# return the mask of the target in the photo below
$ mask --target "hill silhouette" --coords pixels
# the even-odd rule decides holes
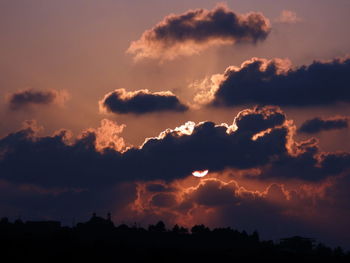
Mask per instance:
[[[6,218],[0,219],[0,251],[2,258],[9,258],[12,262],[18,260],[39,262],[86,261],[107,259],[114,262],[132,262],[136,261],[145,262],[197,262],[201,261],[232,262],[239,260],[265,260],[285,262],[307,261],[312,262],[349,262],[350,252],[344,252],[340,247],[330,248],[310,238],[296,236],[282,239],[277,242],[260,240],[257,230],[250,234],[244,231],[240,232],[231,228],[220,228],[210,229],[203,225],[196,225],[189,229],[176,225],[171,229],[167,229],[164,223],[160,221],[146,229],[136,225],[130,226],[123,224],[116,227],[112,221],[109,213],[106,219],[93,214],[90,220],[80,223],[73,227],[62,226],[59,221],[26,221],[18,220],[11,222]]]

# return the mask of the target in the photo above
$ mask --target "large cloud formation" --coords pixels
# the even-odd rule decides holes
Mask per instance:
[[[349,87],[350,79],[350,58],[336,59],[324,62],[316,61],[307,66],[303,66],[293,69],[290,65],[290,61],[285,59],[274,59],[270,60],[259,58],[253,58],[243,63],[240,67],[231,66],[227,68],[224,74],[220,75],[215,75],[216,83],[213,82],[210,88],[207,92],[202,92],[201,97],[208,97],[209,103],[214,106],[229,106],[253,104],[268,105],[293,106],[311,106],[328,105],[340,102],[350,103],[350,91]]]
[[[334,245],[341,244],[348,247],[350,243],[347,221],[350,215],[347,211],[349,195],[346,189],[349,185],[349,176],[339,178],[335,181],[319,184],[301,183],[296,185],[286,182],[282,184],[274,183],[266,184],[259,189],[250,182],[240,182],[233,175],[229,178],[219,174],[209,174],[209,177],[198,180],[188,178],[170,183],[171,188],[166,192],[162,191],[158,192],[148,190],[148,185],[154,183],[140,183],[137,188],[137,197],[133,204],[133,208],[136,212],[136,217],[145,222],[161,217],[169,224],[177,224],[189,226],[199,222],[212,227],[230,226],[234,228],[251,232],[257,229],[263,238],[276,239],[297,234],[315,238],[319,240],[329,242]]]
[[[189,226],[195,222],[199,221],[208,225],[230,225],[242,229],[253,231],[258,229],[265,235],[279,237],[297,232],[296,228],[303,224],[292,224],[293,220],[289,215],[283,214],[290,209],[297,211],[297,206],[304,202],[303,209],[313,205],[306,206],[305,203],[318,196],[315,190],[307,192],[301,188],[288,191],[283,185],[277,184],[271,184],[262,190],[258,191],[254,190],[249,190],[234,179],[224,179],[219,176],[213,176],[194,182],[187,178],[181,182],[187,181],[188,186],[184,187],[180,184],[172,183],[174,186],[172,190],[166,193],[160,192],[149,192],[144,185],[139,184],[137,188],[138,196],[134,203],[134,209],[143,214],[148,216],[154,213],[162,214],[171,223],[178,223]],[[291,228],[275,228],[279,221],[294,226]],[[299,209],[298,213],[303,213]]]
[[[139,40],[132,42],[127,52],[135,55],[135,59],[149,58],[166,59],[172,59],[180,55],[189,55],[197,53],[210,46],[217,45],[240,43],[254,43],[265,39],[268,35],[270,31],[269,20],[260,13],[253,12],[246,14],[237,14],[221,4],[212,10],[200,9],[190,10],[180,15],[170,15],[166,17],[153,28],[144,32]]]
[[[104,119],[99,128],[86,130],[74,140],[68,131],[61,130],[50,136],[38,136],[40,129],[34,121],[26,122],[23,128],[0,139],[0,208],[5,214],[15,216],[19,214],[32,218],[50,218],[64,220],[70,224],[72,216],[83,220],[93,211],[105,212],[112,211],[116,220],[149,223],[162,219],[168,222],[188,225],[202,223],[214,226],[228,225],[247,230],[257,229],[265,233],[268,238],[294,234],[324,234],[324,224],[332,224],[332,235],[336,238],[345,233],[342,228],[348,226],[348,195],[350,154],[346,152],[326,153],[320,151],[315,139],[298,142],[292,138],[296,128],[278,107],[258,107],[241,111],[234,119],[232,125],[224,124],[217,125],[208,121],[196,124],[190,121],[174,129],[167,129],[156,137],[146,139],[141,147],[131,147],[120,136],[125,126]],[[190,175],[195,170],[210,170],[206,177],[200,179]],[[282,229],[275,228],[279,224],[289,226]]]
[[[87,130],[74,141],[68,143],[67,131],[62,130],[52,136],[42,137],[36,137],[36,127],[29,126],[15,133],[10,134],[0,140],[0,179],[21,183],[34,183],[43,187],[90,187],[100,185],[111,184],[122,181],[143,180],[155,180],[160,179],[168,181],[188,176],[195,170],[221,171],[227,168],[243,169],[256,168],[261,169],[260,178],[267,178],[283,177],[288,178],[301,178],[305,180],[318,181],[341,172],[348,167],[349,153],[320,153],[316,144],[313,140],[297,143],[292,138],[294,128],[280,109],[272,107],[244,110],[237,115],[232,125],[223,124],[217,125],[208,121],[197,124],[190,122],[173,130],[167,129],[156,138],[148,138],[140,148],[130,147],[118,136],[124,126],[112,125],[107,121],[102,122],[104,128]],[[118,134],[109,141],[104,140],[107,134]]]
[[[105,95],[103,99],[99,103],[100,107],[100,111],[105,112],[109,112],[123,114],[131,113],[138,114],[143,114],[155,112],[171,111],[176,112],[182,112],[188,110],[188,106],[182,104],[176,96],[172,93],[168,91],[166,92],[150,92],[146,89],[132,92],[128,92],[124,89],[118,89]]]
[[[13,93],[8,96],[8,102],[10,110],[20,110],[32,105],[44,105],[57,104],[62,105],[68,98],[67,92],[63,91],[57,91],[52,89],[46,90],[24,89]]]
[[[313,133],[318,133],[322,131],[335,130],[343,129],[348,128],[349,117],[336,117],[327,119],[323,119],[318,117],[312,119],[308,120],[305,121],[298,130],[299,132],[312,134]]]

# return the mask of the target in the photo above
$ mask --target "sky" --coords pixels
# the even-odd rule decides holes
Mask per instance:
[[[161,219],[169,225],[178,224],[189,226],[202,223],[211,227],[228,226],[252,232],[257,229],[263,238],[274,239],[294,235],[312,237],[331,245],[341,245],[350,249],[349,229],[350,145],[349,137],[350,95],[350,38],[348,33],[350,1],[311,0],[307,1],[240,0],[221,2],[205,0],[170,1],[110,0],[83,0],[39,1],[0,0],[0,216],[32,220],[55,219],[70,225],[72,221],[86,220],[94,211],[101,215],[111,212],[115,223],[138,223],[145,226]]]

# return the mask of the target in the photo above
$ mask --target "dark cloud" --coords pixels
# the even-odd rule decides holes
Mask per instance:
[[[268,35],[270,31],[269,20],[260,13],[254,12],[243,15],[235,13],[223,5],[220,5],[212,10],[200,9],[190,10],[180,15],[170,15],[165,18],[153,28],[144,32],[139,40],[132,42],[127,52],[135,55],[136,59],[147,58],[152,58],[171,59],[180,55],[188,55],[196,53],[212,45],[232,44],[236,42],[255,43],[260,40],[264,40]]]
[[[211,122],[203,122],[196,125],[190,122],[173,130],[168,129],[155,138],[148,138],[141,147],[125,149],[124,141],[118,138],[117,142],[122,142],[123,147],[116,147],[115,143],[105,143],[103,148],[99,145],[100,137],[106,134],[100,133],[101,129],[89,129],[73,142],[67,143],[67,131],[62,131],[52,136],[42,137],[35,136],[35,128],[30,126],[15,133],[10,134],[0,140],[0,179],[19,184],[32,184],[49,188],[78,188],[85,189],[103,187],[122,182],[141,180],[145,181],[161,179],[167,181],[186,177],[196,170],[222,171],[227,168],[243,169],[254,168],[262,169],[261,178],[298,178],[314,181],[320,180],[343,171],[349,166],[347,161],[349,154],[340,155],[331,153],[321,156],[317,146],[312,143],[303,142],[299,144],[291,139],[293,129],[282,111],[274,107],[265,107],[246,110],[239,113],[231,126],[225,124],[217,125]],[[119,133],[121,127],[107,126]],[[336,163],[337,170],[331,169],[334,165],[326,165],[330,163]]]
[[[188,110],[188,107],[180,102],[176,96],[170,92],[156,92],[152,93],[147,90],[140,90],[133,92],[128,92],[124,89],[118,89],[105,95],[105,97],[99,102],[101,111],[111,112],[115,113],[124,114],[130,113],[139,114],[143,114],[147,113],[169,111],[178,112],[182,112]]]
[[[62,130],[51,136],[39,137],[37,133],[40,129],[34,121],[26,122],[23,128],[0,139],[0,210],[11,216],[20,214],[38,218],[57,218],[70,222],[72,214],[85,220],[94,210],[101,214],[110,211],[121,221],[128,220],[152,223],[156,220],[165,219],[173,223],[201,223],[224,226],[228,225],[250,231],[257,229],[268,238],[276,238],[286,235],[308,233],[313,237],[322,231],[324,224],[332,223],[333,217],[324,217],[334,213],[336,222],[342,222],[342,227],[348,226],[341,208],[347,208],[347,201],[342,201],[334,212],[333,198],[348,198],[347,187],[341,185],[338,180],[347,182],[350,160],[350,154],[346,152],[328,153],[320,152],[315,139],[299,142],[292,140],[294,128],[279,107],[259,107],[242,111],[234,118],[232,125],[223,124],[217,125],[208,121],[197,124],[190,122],[174,129],[167,129],[157,137],[147,139],[141,147],[128,149],[118,136],[124,125],[111,125],[107,120],[101,123],[107,127],[86,130],[75,140],[69,140],[67,131]],[[231,175],[220,181],[220,171],[238,171],[249,168],[256,171],[252,177],[247,173],[239,175],[243,182],[250,182],[251,186],[245,188]],[[114,143],[101,143],[101,137],[110,134],[107,128],[115,131],[118,135]],[[191,176],[192,171],[209,169],[209,175],[200,179]],[[278,181],[265,189],[254,190],[258,184],[270,184]],[[292,184],[293,190],[286,190],[280,181]],[[300,181],[306,186],[294,189],[295,184]],[[219,178],[211,177],[215,173]],[[283,228],[275,227],[283,224]]]
[[[60,220],[65,224],[70,225],[75,222],[84,221],[90,217],[92,212],[96,212],[100,215],[105,216],[108,212],[112,212],[118,219],[118,213],[122,213],[126,206],[134,201],[136,197],[136,185],[131,183],[121,183],[109,186],[85,189],[77,188],[60,188],[50,189],[44,188],[31,184],[21,184],[9,183],[5,181],[0,181],[0,207],[2,215],[10,216],[14,219],[19,216],[26,220],[38,220],[47,219]]]
[[[54,136],[42,137],[35,137],[32,126],[11,134],[0,140],[0,145],[2,156],[0,163],[1,177],[13,181],[24,183],[34,183],[46,186],[86,187],[128,180],[151,179],[162,179],[169,180],[189,175],[195,170],[220,170],[226,167],[249,168],[267,163],[275,155],[280,155],[286,152],[286,139],[288,132],[288,128],[283,126],[285,118],[282,112],[273,108],[261,108],[263,109],[248,110],[241,112],[235,119],[235,124],[231,126],[220,125],[216,126],[213,122],[205,122],[197,124],[190,123],[172,130],[168,129],[155,138],[148,138],[141,148],[132,148],[122,153],[117,151],[113,148],[107,148],[103,151],[96,150],[99,134],[97,130],[88,130],[73,143],[67,144],[65,140],[66,131],[62,131]],[[253,135],[269,128],[273,129],[255,140],[251,140]],[[236,125],[243,125],[236,130]]]
[[[319,155],[313,155],[312,152],[307,151],[296,156],[285,155],[267,166],[263,169],[259,179],[268,178],[279,178],[290,179],[295,178],[303,180],[312,181],[320,181],[330,176],[336,176],[350,168],[349,162],[350,160],[350,154],[348,153],[339,154],[335,153],[331,153],[325,156],[320,157]],[[332,166],[337,165],[339,166]]]
[[[313,133],[318,133],[322,131],[337,130],[341,129],[348,128],[348,124],[349,118],[345,117],[336,117],[328,119],[324,119],[317,117],[312,119],[311,119],[304,122],[298,130],[299,132],[304,133],[312,134]]]
[[[336,59],[326,62],[315,61],[308,66],[303,66],[292,69],[288,60],[274,59],[270,60],[255,58],[243,63],[240,68],[234,67],[228,67],[214,90],[213,99],[210,105],[217,106],[231,106],[249,104],[293,106],[306,106],[329,105],[340,102],[350,102],[350,91],[349,87],[350,79],[350,58]]]
[[[288,132],[288,128],[284,124],[284,118],[283,113],[276,109],[262,108],[264,109],[247,110],[242,112],[235,118],[235,122],[232,126],[222,125],[216,125],[211,122],[203,122],[198,124],[190,123],[176,129],[163,132],[158,138],[149,138],[139,150],[133,149],[124,153],[124,157],[130,160],[136,158],[143,161],[138,162],[138,166],[131,167],[129,171],[131,173],[140,174],[140,171],[148,171],[147,176],[149,180],[150,177],[162,175],[151,179],[163,179],[168,180],[191,174],[194,170],[206,170],[215,171],[224,169],[225,167],[248,168],[254,167],[268,163],[274,156],[283,154],[287,152],[286,143]],[[269,128],[273,130],[254,140],[251,138],[261,131]],[[242,122],[242,128],[238,125]]]
[[[42,90],[27,89],[19,91],[13,93],[8,96],[8,103],[11,110],[17,110],[25,108],[31,105],[42,105],[59,104],[63,104],[68,97],[67,93],[63,91],[49,90]]]

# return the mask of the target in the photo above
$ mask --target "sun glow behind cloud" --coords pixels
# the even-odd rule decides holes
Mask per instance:
[[[196,177],[203,177],[207,175],[209,171],[210,170],[204,170],[202,171],[196,171],[192,172],[192,175]]]

